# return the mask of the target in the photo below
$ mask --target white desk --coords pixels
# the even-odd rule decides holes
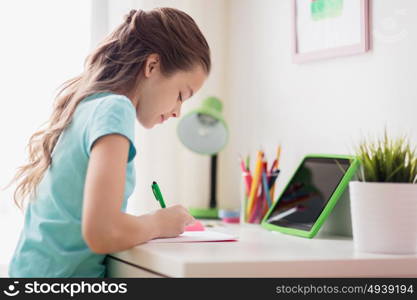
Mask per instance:
[[[328,236],[322,235],[312,239],[308,239],[272,232],[262,228],[258,225],[224,225],[220,222],[205,222],[216,226],[209,229],[236,234],[240,237],[237,242],[218,242],[170,244],[143,244],[122,252],[116,253],[108,257],[108,277],[417,277],[417,255],[392,255],[357,253],[353,249],[352,238],[340,236]]]

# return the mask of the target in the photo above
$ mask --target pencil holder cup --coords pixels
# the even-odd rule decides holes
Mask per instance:
[[[278,173],[270,175],[265,175],[265,179],[261,178],[258,183],[253,183],[253,178],[249,172],[242,172],[241,189],[241,216],[240,221],[243,225],[243,223],[259,224],[262,220],[265,215],[272,204],[274,195],[273,188],[276,179],[278,175]],[[252,190],[253,184],[255,184],[254,190]],[[251,195],[252,191],[255,194]]]

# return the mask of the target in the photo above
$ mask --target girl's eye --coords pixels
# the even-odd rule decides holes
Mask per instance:
[[[183,94],[179,93],[179,98],[178,98],[180,102],[183,102],[182,95]]]

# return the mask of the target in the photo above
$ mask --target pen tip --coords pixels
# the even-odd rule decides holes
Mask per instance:
[[[154,181],[153,181],[152,185],[153,183],[153,185],[157,183]]]

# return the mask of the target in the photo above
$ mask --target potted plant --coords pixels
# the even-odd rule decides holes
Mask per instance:
[[[404,137],[394,139],[389,137],[386,130],[384,136],[374,141],[362,141],[357,148],[356,153],[360,161],[359,181],[351,181],[350,186],[350,194],[354,248],[359,251],[366,252],[400,254],[408,254],[417,253],[417,157],[415,149],[411,147],[409,140]]]

